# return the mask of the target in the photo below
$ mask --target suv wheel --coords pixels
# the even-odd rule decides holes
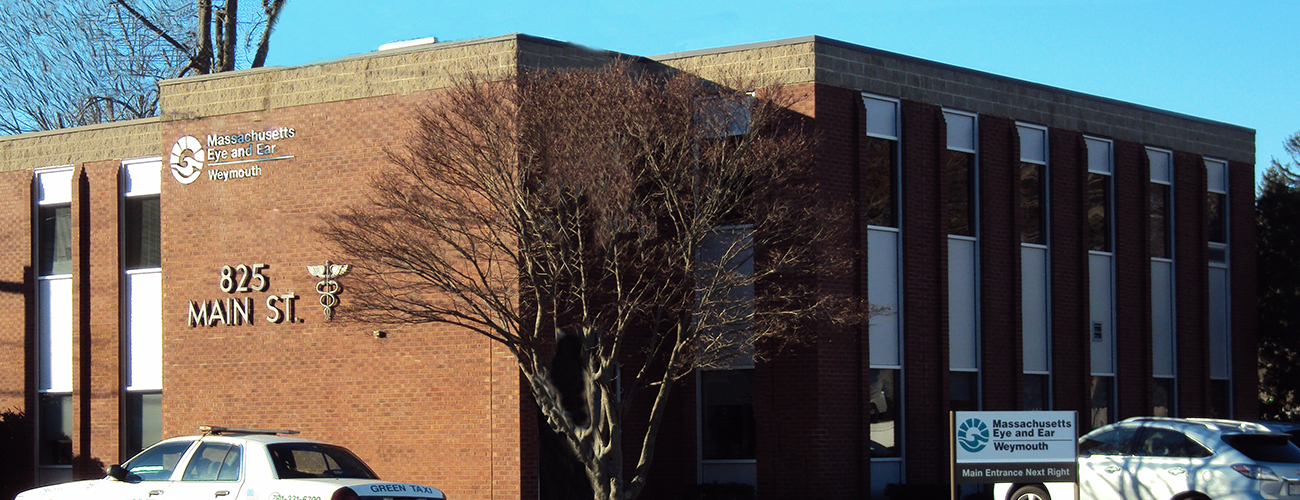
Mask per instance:
[[[1027,485],[1019,488],[1010,496],[1009,500],[1050,500],[1050,496],[1042,487],[1035,485]]]

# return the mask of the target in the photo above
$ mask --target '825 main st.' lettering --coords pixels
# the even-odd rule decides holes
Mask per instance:
[[[211,327],[221,324],[229,326],[253,325],[255,321],[255,301],[253,297],[228,297],[209,300],[189,301],[187,314],[189,327]],[[233,267],[226,265],[221,267],[218,280],[218,289],[225,293],[234,294],[267,291],[270,287],[270,278],[263,271],[271,268],[267,263],[255,263],[250,265],[240,264]],[[303,322],[296,315],[295,307],[298,296],[292,293],[266,295],[265,306],[269,312],[264,321],[275,324]]]

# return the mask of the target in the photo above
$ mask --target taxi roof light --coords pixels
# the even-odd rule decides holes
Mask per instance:
[[[287,435],[300,434],[295,430],[258,429],[250,428],[241,428],[205,425],[201,425],[197,428],[201,433],[214,435],[229,434],[252,434],[275,435]]]

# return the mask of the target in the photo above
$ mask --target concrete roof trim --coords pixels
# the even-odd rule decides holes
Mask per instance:
[[[648,57],[652,60],[664,61],[789,45],[812,43],[816,45],[826,45],[948,71],[956,72],[1038,90],[1146,112],[1155,113],[1221,127],[1226,127],[1254,133],[1254,129],[1242,126],[1120,100],[982,71],[860,45],[815,35],[755,43],[664,54]]]
[[[265,72],[273,72],[318,66],[322,66],[363,59],[392,56],[428,51],[433,51],[461,47],[515,41],[522,41],[551,44],[563,44],[567,42],[560,42],[518,33],[512,33],[506,35],[435,43],[382,51],[378,50],[296,65],[282,66],[266,66],[258,68],[250,68],[227,72],[188,76],[159,81],[159,87],[186,84],[226,78],[243,77]]]
[[[0,142],[12,142],[64,135],[77,134],[116,128],[123,128],[148,125],[161,123],[161,116],[152,117],[80,126],[10,135],[0,135]]]

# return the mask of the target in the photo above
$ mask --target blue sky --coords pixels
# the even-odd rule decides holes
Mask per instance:
[[[815,35],[1034,82],[1145,105],[1255,129],[1257,178],[1273,157],[1291,161],[1280,144],[1300,126],[1300,3],[1290,1],[998,0],[810,1],[784,2],[763,0],[694,2],[667,0],[652,2],[593,1],[541,2],[494,0],[463,2],[404,0],[289,0],[272,42],[268,65],[295,65],[372,51],[385,42],[433,36],[447,42],[518,32],[637,55],[651,55]]]

